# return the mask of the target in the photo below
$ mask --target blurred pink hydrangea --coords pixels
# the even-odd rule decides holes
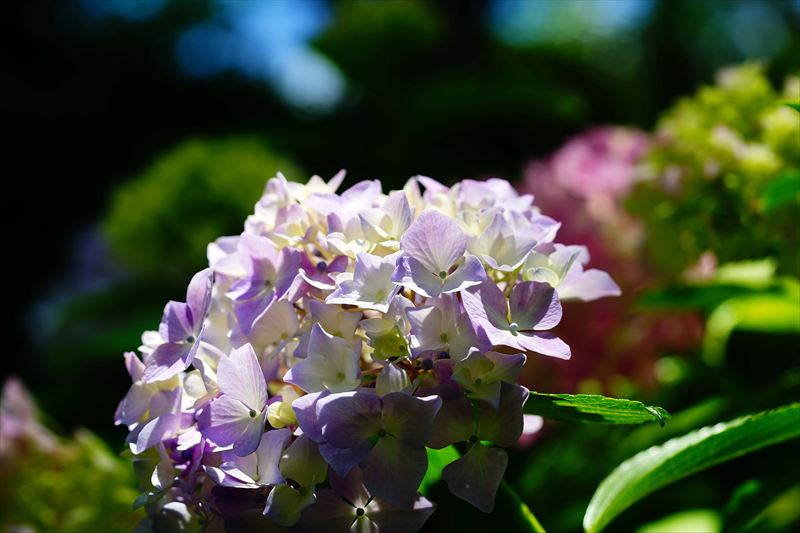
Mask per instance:
[[[539,360],[525,370],[529,376],[543,370],[555,372],[552,387],[585,388],[591,379],[601,392],[614,393],[613,383],[628,380],[643,388],[656,386],[654,366],[658,356],[669,350],[684,351],[696,345],[702,332],[702,325],[698,317],[686,315],[655,316],[635,315],[630,310],[642,291],[654,282],[654,274],[646,265],[641,247],[644,235],[642,225],[624,209],[624,203],[640,173],[640,166],[650,146],[649,135],[638,130],[614,126],[594,127],[570,139],[549,158],[531,162],[525,171],[520,192],[534,194],[538,207],[563,224],[559,232],[563,242],[585,244],[593,264],[602,270],[613,271],[623,293],[620,298],[601,300],[566,312],[560,326],[563,338],[577,353],[592,354],[568,365],[557,366]]]

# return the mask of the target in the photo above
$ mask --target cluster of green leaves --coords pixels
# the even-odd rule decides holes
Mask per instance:
[[[20,456],[6,457],[7,462],[0,460],[0,528],[4,531],[39,531],[80,532],[95,531],[122,532],[131,531],[144,514],[133,510],[131,504],[138,494],[133,472],[128,462],[113,454],[102,440],[85,430],[79,430],[72,439],[59,439],[55,450],[42,450],[32,449]]]
[[[165,153],[152,163],[145,172],[117,190],[103,225],[113,250],[124,265],[141,273],[182,279],[205,264],[206,245],[221,235],[238,234],[242,229],[242,221],[253,212],[255,202],[261,195],[265,182],[280,170],[290,179],[305,179],[292,162],[276,154],[261,141],[253,138],[232,138],[211,140],[190,140]]]
[[[800,122],[796,111],[786,104],[787,100],[796,104],[800,99],[800,79],[789,78],[780,92],[774,89],[759,65],[749,64],[721,71],[715,85],[703,87],[694,96],[680,100],[658,123],[654,144],[646,165],[651,178],[641,184],[628,200],[629,209],[644,221],[648,234],[648,251],[657,269],[671,276],[679,275],[705,251],[712,250],[722,263],[771,256],[777,258],[780,271],[800,276],[800,233],[796,224],[800,206]]]

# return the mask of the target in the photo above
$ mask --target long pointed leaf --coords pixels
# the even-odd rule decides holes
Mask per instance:
[[[524,408],[526,413],[559,420],[607,424],[638,424],[652,422],[657,422],[662,425],[671,416],[661,407],[648,406],[638,401],[612,398],[596,395],[547,394],[531,392]]]
[[[777,409],[743,417],[727,422],[705,427],[641,452],[620,465],[600,484],[591,501],[584,517],[584,529],[590,533],[598,533],[623,511],[642,498],[658,489],[699,471],[768,446],[794,438],[800,437],[800,402]]]

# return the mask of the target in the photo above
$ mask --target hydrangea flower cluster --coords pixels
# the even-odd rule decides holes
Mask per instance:
[[[442,477],[454,494],[489,513],[508,461],[504,448],[515,444],[523,429],[523,407],[529,391],[515,381],[528,356],[570,357],[570,348],[551,331],[562,318],[561,300],[587,300],[620,293],[607,273],[584,268],[589,258],[585,248],[554,243],[560,223],[538,212],[530,195],[518,195],[505,180],[463,181],[450,188],[423,175],[410,179],[402,190],[384,194],[379,181],[363,181],[336,195],[343,172],[326,182],[315,175],[307,184],[290,183],[280,174],[271,180],[240,236],[220,238],[207,248],[210,267],[191,278],[185,302],[168,302],[158,331],[144,332],[140,355],[124,354],[133,384],[116,411],[116,423],[129,427],[128,444],[141,463],[152,465],[151,487],[141,498],[153,522],[165,519],[206,522],[256,511],[279,525],[311,530],[324,523],[326,531],[350,530],[413,531],[419,529],[436,506],[417,492],[428,466],[427,448],[438,449],[456,444],[462,456],[444,468]]]

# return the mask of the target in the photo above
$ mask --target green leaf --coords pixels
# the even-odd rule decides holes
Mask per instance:
[[[800,103],[792,102],[786,101],[788,102],[784,102],[784,105],[788,106],[788,107],[792,108],[797,111],[800,112]]]
[[[599,486],[590,503],[584,517],[584,529],[590,533],[599,532],[618,515],[637,501],[660,488],[707,468],[768,446],[794,438],[800,437],[800,402],[777,409],[743,417],[728,422],[705,427],[646,450],[619,465]]]
[[[769,183],[760,196],[760,208],[761,212],[766,213],[773,211],[786,205],[796,204],[800,204],[800,170],[793,169]]]
[[[662,425],[671,416],[661,407],[648,406],[638,401],[612,398],[596,395],[580,394],[576,395],[564,394],[548,394],[531,392],[525,405],[525,413],[537,415],[547,418],[570,421],[606,424],[638,424],[652,422],[657,422]]]
[[[440,449],[435,449],[427,448],[428,464],[428,468],[424,477],[420,485],[419,491],[425,496],[428,489],[440,481],[442,476],[442,471],[446,466],[460,457],[459,453],[453,445]]]
[[[794,486],[797,488],[796,472],[791,469],[787,469],[783,474],[764,476],[759,479],[749,479],[735,490],[724,510],[724,518],[725,531],[758,531],[758,524],[763,516],[766,509]]]
[[[727,340],[735,329],[766,333],[793,333],[800,332],[800,298],[790,293],[764,293],[731,298],[720,305],[709,315],[703,342],[703,356],[707,363],[715,366],[723,361]]]
[[[517,493],[511,485],[502,479],[500,487],[509,497],[513,503],[521,522],[524,523],[527,528],[534,533],[546,533],[544,528],[521,497]]]
[[[722,520],[719,513],[712,509],[695,509],[676,513],[645,525],[637,529],[637,533],[662,533],[666,532],[675,533],[714,533],[722,531]]]

